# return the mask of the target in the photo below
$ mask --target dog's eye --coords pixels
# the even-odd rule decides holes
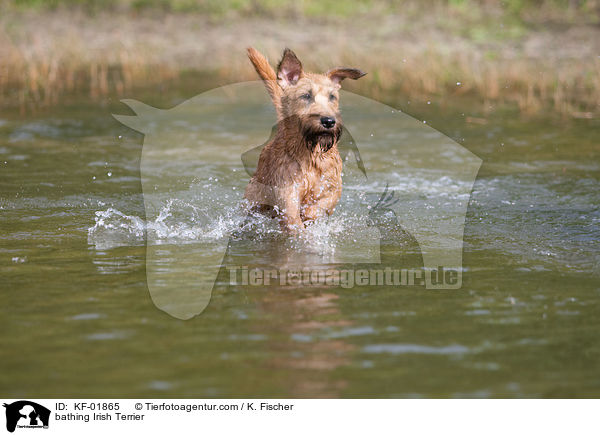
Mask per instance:
[[[300,98],[304,100],[309,101],[312,99],[312,95],[309,93],[305,93],[300,96]]]
[[[331,95],[330,93],[329,99],[330,101],[334,101],[336,100],[336,96],[332,93]]]

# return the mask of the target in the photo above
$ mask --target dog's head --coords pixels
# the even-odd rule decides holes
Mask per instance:
[[[317,74],[304,72],[301,62],[291,50],[286,48],[277,69],[278,84],[281,89],[281,107],[283,118],[298,123],[306,144],[312,150],[319,145],[321,152],[327,152],[338,140],[342,131],[342,122],[339,110],[339,92],[341,81],[346,78],[357,79],[365,75],[361,70],[350,68],[335,68],[324,74]]]
[[[312,152],[318,145],[321,152],[327,152],[338,140],[342,131],[342,122],[339,110],[339,90],[343,79],[350,78],[355,80],[365,75],[361,70],[352,68],[334,68],[323,74],[318,74],[305,72],[300,61],[292,50],[286,48],[278,65],[276,75],[261,54],[252,49],[248,50],[250,58],[258,73],[264,81],[276,107],[280,121],[286,124],[290,123],[298,127],[307,146]]]

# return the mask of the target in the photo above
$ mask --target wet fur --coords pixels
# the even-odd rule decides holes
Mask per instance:
[[[342,122],[338,106],[340,82],[345,78],[356,79],[364,75],[360,70],[345,68],[336,68],[323,75],[304,72],[300,62],[292,51],[286,48],[276,74],[263,55],[249,47],[248,55],[258,74],[263,81],[276,109],[278,122],[275,136],[263,149],[260,155],[256,172],[247,186],[244,197],[248,200],[251,208],[278,218],[283,230],[293,233],[303,229],[305,225],[319,217],[332,214],[340,198],[342,189],[342,162],[337,146],[342,130]],[[337,121],[332,129],[324,128],[320,120],[324,116],[333,118]],[[310,94],[312,99],[305,98]]]

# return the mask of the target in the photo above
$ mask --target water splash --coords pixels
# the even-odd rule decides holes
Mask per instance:
[[[215,241],[226,237],[240,226],[243,216],[232,209],[227,211],[223,215],[213,219],[204,211],[193,204],[180,200],[168,200],[162,207],[154,219],[147,221],[138,216],[126,214],[112,207],[105,210],[96,211],[95,224],[88,229],[88,243],[99,249],[108,249],[120,246],[141,245],[147,238],[149,244],[176,243],[195,242],[200,240],[209,241]]]
[[[129,214],[114,207],[96,211],[94,225],[88,229],[88,243],[100,250],[123,246],[148,244],[153,245],[204,242],[217,242],[230,237],[237,239],[247,237],[258,240],[284,236],[275,220],[260,214],[246,214],[240,202],[229,196],[225,197],[219,183],[214,181],[197,189],[196,185],[191,186],[186,199],[161,198],[156,200],[157,205],[154,217],[146,220],[136,214]],[[345,182],[342,198],[334,214],[329,217],[316,220],[297,236],[287,241],[289,248],[310,252],[320,252],[322,256],[333,258],[334,254],[347,251],[351,253],[356,249],[344,249],[362,240],[364,248],[358,259],[347,255],[340,261],[378,262],[378,246],[381,229],[375,228],[369,214],[385,187],[382,183],[374,182],[367,184],[348,178]],[[395,173],[389,189],[418,199],[409,200],[404,196],[404,212],[409,213],[422,202],[436,198],[443,203],[454,200],[464,200],[461,195],[454,194],[461,181],[443,177]],[[201,208],[196,204],[213,204],[209,209]],[[373,239],[369,249],[364,243],[366,238]]]

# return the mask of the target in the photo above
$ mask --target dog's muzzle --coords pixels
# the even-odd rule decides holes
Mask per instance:
[[[327,135],[321,135],[318,142],[322,153],[325,153],[330,150],[333,146],[335,142],[335,137],[332,135],[327,134]]]
[[[311,127],[305,131],[305,140],[308,147],[312,152],[318,144],[321,153],[327,153],[335,144],[341,135],[342,129],[339,123],[336,123],[335,128],[325,130],[322,128],[317,128]]]

